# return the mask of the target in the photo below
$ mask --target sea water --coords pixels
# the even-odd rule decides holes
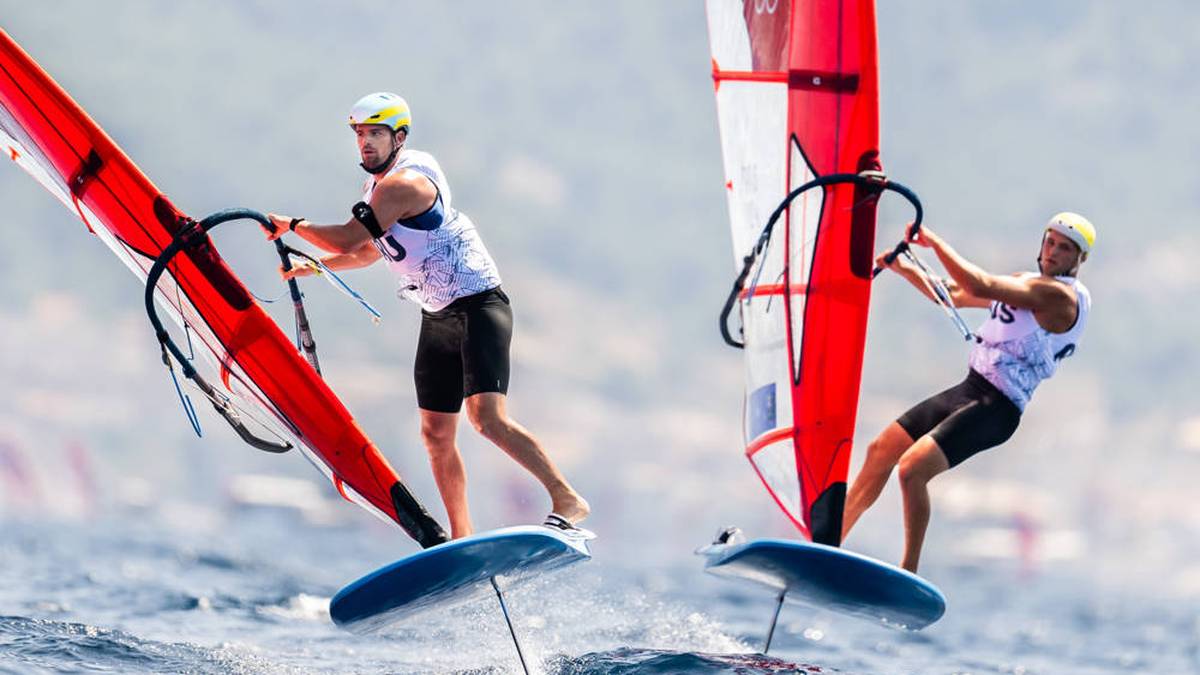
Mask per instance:
[[[12,518],[0,522],[0,672],[215,673],[521,673],[520,664],[495,598],[430,612],[380,635],[359,636],[338,629],[328,620],[328,600],[344,583],[416,549],[401,533],[362,516],[335,524],[314,524],[287,509],[221,509],[176,505],[113,513],[96,520]],[[595,560],[508,591],[506,598],[531,672],[572,674],[667,673],[1200,673],[1200,611],[1192,599],[1131,586],[1109,587],[1088,579],[1083,563],[1033,570],[1009,560],[941,563],[931,550],[926,574],[945,591],[949,607],[942,621],[919,633],[902,632],[788,603],[784,608],[769,657],[760,652],[774,602],[770,591],[704,575],[701,559],[686,551],[641,561],[634,545],[606,545],[603,531],[594,543]]]

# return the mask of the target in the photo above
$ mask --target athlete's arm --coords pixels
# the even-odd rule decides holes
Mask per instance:
[[[1011,306],[1054,315],[1061,314],[1068,318],[1067,325],[1073,322],[1076,300],[1072,289],[1060,282],[1043,277],[1000,276],[991,274],[964,258],[939,236],[928,228],[922,227],[913,241],[918,245],[932,248],[945,268],[962,292],[982,301],[998,301]]]
[[[359,268],[369,266],[381,257],[380,251],[372,242],[368,241],[349,253],[335,254],[321,259],[322,264],[334,271]]]
[[[885,267],[899,274],[931,301],[938,304],[936,294],[925,274],[909,260],[903,256],[896,256],[890,264],[885,260],[891,253],[891,248],[879,253],[875,261],[877,266]],[[966,307],[985,308],[990,305],[990,301],[975,297],[966,292],[952,279],[942,279],[950,293],[951,299],[955,307],[961,308]]]
[[[269,240],[278,239],[290,229],[307,241],[331,253],[342,254],[354,252],[373,239],[382,237],[390,223],[422,213],[432,205],[437,196],[437,189],[430,180],[415,172],[403,170],[388,176],[379,182],[373,192],[369,208],[362,217],[372,222],[368,223],[355,216],[343,224],[319,225],[302,219],[291,229],[291,223],[292,219],[282,215],[267,214],[276,231],[267,235]]]
[[[372,242],[366,242],[357,249],[348,253],[335,254],[321,258],[321,263],[330,270],[337,271],[349,269],[355,269],[369,266],[381,257],[380,252]],[[317,268],[310,263],[301,263],[286,271],[281,270],[281,274],[285,280],[295,277],[309,276],[316,273]]]
[[[947,287],[950,292],[951,298],[955,306],[961,308],[989,308],[993,301],[973,295],[960,286],[952,277],[944,280]]]
[[[891,248],[879,253],[875,260],[876,266],[885,267],[901,276],[930,300],[937,303],[936,295],[925,277],[914,264],[902,256],[895,256],[891,262],[887,263],[887,258],[891,253]]]
[[[275,227],[275,231],[267,234],[268,241],[278,239],[291,230],[305,240],[328,252],[339,254],[346,254],[355,251],[364,244],[370,242],[372,237],[354,217],[343,224],[322,225],[313,223],[305,219],[300,219],[292,229],[291,225],[292,217],[271,213],[267,215]]]

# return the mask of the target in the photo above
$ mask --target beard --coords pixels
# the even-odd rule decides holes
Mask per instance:
[[[392,148],[389,154],[377,164],[370,166],[364,161],[360,163],[360,167],[365,171],[371,174],[379,174],[386,170],[395,158],[403,145],[395,142],[394,134],[393,133]]]
[[[1068,266],[1064,269],[1060,270],[1047,270],[1046,265],[1040,255],[1037,262],[1039,273],[1043,275],[1056,277],[1061,276],[1066,276],[1073,277],[1077,276],[1078,270],[1082,261],[1079,256]]]

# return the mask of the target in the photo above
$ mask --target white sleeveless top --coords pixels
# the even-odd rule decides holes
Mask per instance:
[[[1023,411],[1038,384],[1054,374],[1060,361],[1074,353],[1087,321],[1091,303],[1089,290],[1075,277],[1060,276],[1055,278],[1073,287],[1077,298],[1077,317],[1071,328],[1063,333],[1053,333],[1042,328],[1031,310],[1015,308],[999,302],[992,302],[991,315],[978,330],[979,342],[970,353],[969,362],[971,368],[982,375],[1010,399]],[[1024,278],[1037,277],[1036,273],[1029,272],[1020,275]]]
[[[413,170],[427,177],[437,188],[444,212],[444,222],[432,230],[415,229],[396,222],[389,226],[381,223],[386,235],[373,241],[398,281],[400,297],[413,301],[429,312],[443,309],[456,299],[487,291],[502,284],[498,270],[471,220],[453,208],[450,188],[441,167],[431,154],[417,150],[404,149],[399,154],[395,165],[383,176],[367,178],[362,200],[369,203],[377,181],[402,169]]]

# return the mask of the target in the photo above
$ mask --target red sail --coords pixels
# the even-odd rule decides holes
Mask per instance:
[[[875,197],[847,183],[806,192],[792,203],[751,277],[740,301],[747,365],[746,453],[777,503],[805,536],[822,543],[838,544],[858,401],[869,299],[875,224]],[[707,7],[735,261],[738,266],[754,244],[772,212],[789,191],[818,176],[879,169],[878,94],[874,0],[709,0]]]
[[[409,505],[398,494],[408,495],[399,477],[325,382],[301,356],[289,338],[261,308],[221,258],[210,240],[174,258],[156,299],[177,321],[186,326],[199,354],[215,365],[221,380],[233,395],[257,408],[300,447],[333,481],[343,495],[393,522],[401,522]],[[0,29],[0,151],[30,173],[79,217],[143,282],[155,258],[169,244],[185,218],[80,107],[6,33]]]

